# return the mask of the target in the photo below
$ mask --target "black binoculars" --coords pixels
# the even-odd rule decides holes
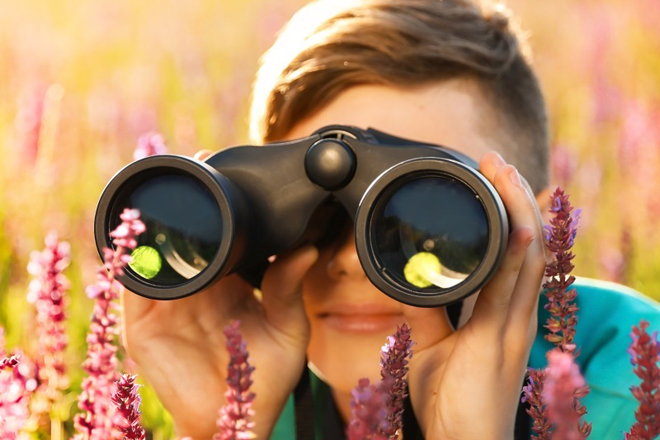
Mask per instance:
[[[258,288],[270,256],[307,244],[327,247],[352,223],[358,258],[369,280],[384,293],[401,302],[422,307],[446,306],[478,291],[497,270],[506,248],[510,228],[505,206],[492,184],[478,170],[478,164],[464,154],[446,147],[407,140],[375,130],[341,125],[324,127],[305,139],[255,146],[240,146],[220,150],[204,162],[177,155],[152,156],[130,163],[113,177],[101,195],[95,217],[95,236],[100,255],[104,247],[113,247],[109,233],[120,223],[119,214],[126,208],[138,209],[147,231],[140,235],[130,263],[120,281],[132,292],[153,299],[175,299],[196,293],[228,274],[238,273]]]

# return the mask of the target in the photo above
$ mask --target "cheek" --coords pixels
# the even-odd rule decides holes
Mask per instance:
[[[321,251],[317,261],[303,278],[303,298],[308,316],[318,309],[319,305],[330,296],[332,281],[328,276],[327,269],[331,256],[329,252]]]

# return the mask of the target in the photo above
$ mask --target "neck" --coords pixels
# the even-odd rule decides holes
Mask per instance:
[[[332,396],[336,405],[338,409],[343,422],[347,425],[350,421],[351,417],[351,401],[352,397],[351,393],[344,393],[338,390],[332,389]],[[398,433],[399,434],[396,438],[399,440],[403,440],[403,434],[400,430]]]
[[[332,396],[336,405],[338,409],[343,422],[347,425],[351,418],[351,400],[352,396],[350,392],[346,393],[340,391],[332,388]]]

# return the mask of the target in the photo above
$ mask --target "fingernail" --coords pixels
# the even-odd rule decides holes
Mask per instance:
[[[494,163],[498,168],[505,165],[506,163],[499,153],[495,152]]]
[[[511,182],[517,186],[522,187],[522,185],[519,173],[518,173],[517,169],[513,168],[512,171],[510,171],[509,175]]]

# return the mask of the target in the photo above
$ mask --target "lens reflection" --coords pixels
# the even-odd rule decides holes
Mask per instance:
[[[471,275],[485,257],[488,243],[488,222],[483,204],[476,194],[463,183],[448,176],[436,174],[426,175],[402,178],[390,184],[376,203],[371,220],[371,237],[376,258],[387,273],[402,285],[424,291],[450,288],[459,284]]]
[[[140,276],[146,279],[152,279],[159,273],[162,268],[162,260],[158,251],[152,247],[148,246],[140,246],[133,250],[131,254],[132,259],[129,263],[130,268]]]
[[[129,181],[118,195],[110,218],[116,223],[110,225],[110,229],[116,228],[119,215],[126,207],[141,210],[141,220],[146,224],[146,232],[138,236],[138,246],[132,253],[133,261],[129,266],[136,275],[152,284],[164,286],[171,286],[181,284],[196,276],[208,266],[219,248],[222,237],[222,220],[219,207],[212,195],[198,180],[187,175],[175,173],[154,175],[146,178],[141,177],[139,181]]]

